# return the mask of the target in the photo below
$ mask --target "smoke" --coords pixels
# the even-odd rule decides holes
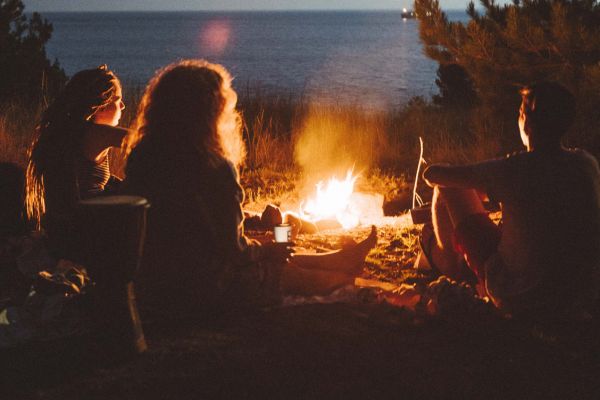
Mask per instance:
[[[383,118],[374,113],[370,114],[361,109],[345,107],[341,108],[320,105],[311,107],[302,127],[296,137],[295,148],[295,156],[297,164],[302,168],[308,190],[313,189],[316,182],[327,179],[332,176],[343,178],[348,170],[353,168],[356,173],[364,170],[377,163],[379,155],[386,142],[384,132]]]

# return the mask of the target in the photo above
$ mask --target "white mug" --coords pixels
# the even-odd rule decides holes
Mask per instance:
[[[292,236],[292,226],[287,224],[284,224],[280,225],[276,225],[274,228],[274,238],[275,242],[284,243],[291,242]]]

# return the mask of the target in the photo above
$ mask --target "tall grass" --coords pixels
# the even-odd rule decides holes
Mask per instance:
[[[340,175],[352,167],[363,176],[388,186],[394,191],[391,177],[400,177],[404,183],[413,179],[419,153],[419,137],[423,138],[425,145],[425,159],[430,162],[464,162],[484,159],[501,153],[502,147],[499,134],[491,129],[474,132],[470,113],[442,109],[416,97],[401,109],[369,110],[357,105],[315,105],[303,96],[269,94],[247,90],[239,96],[239,109],[243,118],[243,133],[247,148],[247,158],[242,171],[242,178],[249,199],[282,199],[289,193],[301,191],[303,187],[312,187],[314,181],[334,173]],[[15,103],[0,107],[0,161],[13,162],[25,167],[27,159],[27,149],[31,142],[35,127],[44,105],[26,106]],[[131,126],[144,88],[125,85],[124,96],[126,107],[121,122],[122,126]],[[115,151],[112,155],[112,166],[117,174],[122,176],[125,159]]]
[[[36,124],[39,120],[45,104],[26,104],[16,101],[12,103],[0,105],[0,162],[7,162],[14,163],[25,168],[27,161],[27,151],[34,137]]]
[[[406,197],[407,188],[413,179],[419,155],[419,137],[423,138],[425,145],[424,157],[429,162],[467,163],[496,156],[512,149],[504,147],[501,138],[504,132],[493,130],[494,126],[476,132],[472,124],[472,112],[467,110],[459,112],[439,108],[420,98],[415,98],[401,109],[379,110],[364,109],[359,105],[323,105],[313,104],[302,96],[273,96],[260,94],[242,96],[239,102],[244,121],[244,132],[248,153],[242,176],[248,199],[252,202],[294,203],[298,198],[289,195],[303,196],[305,191],[313,189],[316,182],[334,174],[341,177],[349,167],[362,174],[357,184],[361,189],[379,192],[389,198]]]
[[[410,175],[416,164],[419,152],[419,136],[425,141],[425,158],[434,162],[466,162],[488,158],[512,149],[505,148],[500,139],[504,133],[489,128],[475,132],[471,124],[471,111],[444,110],[420,98],[414,99],[401,109],[379,110],[365,109],[358,105],[343,105],[337,106],[312,104],[304,98],[287,98],[262,96],[242,98],[239,105],[245,120],[244,128],[248,149],[246,168],[252,170],[264,168],[280,169],[307,168],[310,161],[333,164],[347,162],[368,169],[378,169],[394,173]]]

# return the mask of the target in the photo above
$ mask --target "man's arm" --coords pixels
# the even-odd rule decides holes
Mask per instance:
[[[479,175],[475,173],[475,168],[472,166],[459,166],[437,165],[433,165],[424,170],[423,177],[427,184],[432,187],[437,186],[453,188],[470,189],[475,189],[479,191],[485,191],[485,188],[481,181]]]

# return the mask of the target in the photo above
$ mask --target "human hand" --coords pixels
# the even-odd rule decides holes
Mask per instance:
[[[263,258],[266,260],[278,263],[285,263],[289,261],[295,251],[293,247],[294,243],[288,242],[284,243],[278,242],[270,242],[263,244],[262,248],[263,254]]]

